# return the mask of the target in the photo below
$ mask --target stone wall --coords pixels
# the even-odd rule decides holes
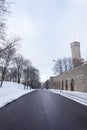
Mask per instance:
[[[69,90],[74,91],[87,92],[87,63],[81,65],[77,67],[76,67],[73,69],[69,71],[65,72],[60,75],[54,77],[50,77],[50,88],[58,89],[63,90]]]

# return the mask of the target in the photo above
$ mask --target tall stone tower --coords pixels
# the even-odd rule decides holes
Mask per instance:
[[[71,48],[72,56],[72,60],[73,66],[77,66],[77,65],[81,64],[81,57],[80,46],[80,42],[76,41],[74,42],[73,42],[70,44]]]

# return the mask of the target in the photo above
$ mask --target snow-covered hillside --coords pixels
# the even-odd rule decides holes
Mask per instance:
[[[87,93],[79,92],[74,91],[70,91],[62,90],[62,91],[54,89],[50,89],[50,91],[54,93],[59,94],[66,97],[71,99],[82,104],[87,106]]]
[[[21,84],[16,83],[12,82],[5,82],[4,81],[3,86],[4,87],[0,88],[0,108],[11,102],[24,95],[33,91],[35,90],[30,90],[30,87],[28,90],[24,90],[24,86]]]

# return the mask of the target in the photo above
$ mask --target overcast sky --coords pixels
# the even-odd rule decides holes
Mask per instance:
[[[87,58],[87,0],[15,0],[15,2],[12,6],[11,9],[11,13],[8,19],[7,26],[8,31],[11,36],[14,34],[18,35],[23,39],[22,44],[21,50],[20,51],[23,55],[25,58],[29,58],[32,62],[34,66],[38,68],[40,71],[41,77],[41,81],[43,81],[53,75],[53,73],[52,69],[54,64],[52,60],[57,60],[58,58],[71,57],[70,43],[74,41],[74,40],[79,41],[80,41],[81,45],[81,53],[83,58]]]

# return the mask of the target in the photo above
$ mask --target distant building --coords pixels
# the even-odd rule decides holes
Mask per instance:
[[[84,60],[81,58],[80,46],[80,42],[74,41],[76,42],[74,42],[70,44],[71,48],[72,56],[72,61],[74,68],[68,71],[64,72],[60,75],[52,77],[50,77],[50,88],[64,90],[78,91],[83,92],[87,92],[87,63],[82,61]]]

